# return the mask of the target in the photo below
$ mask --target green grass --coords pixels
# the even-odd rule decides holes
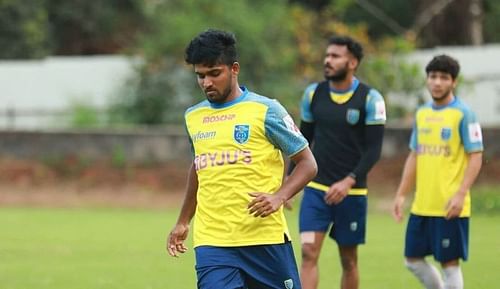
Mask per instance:
[[[0,208],[0,288],[5,289],[101,289],[125,288],[136,289],[164,288],[187,289],[196,288],[193,249],[179,258],[170,258],[164,250],[165,236],[175,221],[178,210],[167,211],[119,209],[54,209],[32,208]],[[387,213],[370,213],[368,228],[368,244],[360,248],[361,287],[365,289],[422,288],[403,266],[402,252],[405,224],[396,224]],[[497,288],[497,272],[500,267],[500,216],[482,215],[475,214],[471,222],[470,259],[463,267],[466,288]],[[336,247],[332,241],[325,241],[320,263],[321,289],[338,288],[340,270]],[[294,240],[298,240],[296,210],[287,214]],[[295,242],[296,255],[299,255],[298,242]]]

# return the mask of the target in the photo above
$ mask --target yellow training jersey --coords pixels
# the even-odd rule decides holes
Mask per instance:
[[[468,164],[468,153],[483,151],[481,129],[472,111],[459,99],[455,98],[450,104],[438,108],[430,102],[417,110],[415,123],[410,142],[410,148],[417,153],[416,176],[416,189],[415,198],[412,205],[411,212],[417,215],[428,216],[446,216],[445,208],[448,201],[458,190],[463,180],[465,170]],[[470,196],[468,191],[461,217],[470,216]]]
[[[188,109],[185,114],[185,121],[194,156],[194,163],[198,177],[197,206],[194,221],[194,246],[208,245],[217,246],[240,246],[284,243],[284,234],[289,235],[286,221],[282,209],[265,218],[255,217],[249,214],[247,207],[252,198],[248,193],[253,192],[274,193],[280,188],[284,171],[283,153],[289,157],[306,148],[308,144],[285,109],[275,100],[253,93],[242,87],[243,94],[229,103],[217,104],[204,101]]]

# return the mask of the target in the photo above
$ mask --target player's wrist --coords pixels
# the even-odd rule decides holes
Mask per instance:
[[[352,172],[350,172],[346,177],[348,180],[349,178],[351,182],[351,186],[355,184],[356,182],[356,174]]]

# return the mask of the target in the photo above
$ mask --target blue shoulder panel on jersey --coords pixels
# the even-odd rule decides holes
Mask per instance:
[[[465,151],[470,152],[483,151],[483,146],[481,129],[476,117],[475,113],[464,103],[459,99],[454,102],[453,106],[462,111],[463,115],[460,125],[460,133],[461,137],[464,147]]]
[[[314,83],[310,85],[309,85],[304,92],[301,102],[301,120],[307,122],[314,122],[314,119],[311,110],[311,103],[312,97],[318,85],[318,83]]]
[[[287,156],[291,156],[299,152],[307,146],[308,146],[308,142],[302,135],[293,122],[293,120],[284,107],[276,100],[272,99],[252,93],[251,92],[245,101],[255,101],[266,105],[268,108],[265,119],[265,129],[266,135],[270,142]]]
[[[371,88],[367,96],[366,103],[366,108],[365,106],[366,113],[365,124],[370,125],[386,124],[386,115],[385,102],[380,92],[375,89]]]

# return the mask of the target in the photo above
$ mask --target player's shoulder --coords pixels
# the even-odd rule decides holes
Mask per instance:
[[[424,103],[419,105],[416,110],[417,113],[423,111],[431,109],[431,111],[433,107],[433,103],[432,101],[428,101]]]
[[[384,99],[381,93],[376,88],[370,87],[369,86],[368,97],[371,99],[375,101],[384,100]]]
[[[308,84],[305,90],[306,93],[313,93],[317,88],[319,84],[319,82],[315,82]]]
[[[274,111],[282,113],[285,109],[280,102],[276,99],[272,98],[253,92],[249,92],[247,96],[244,100],[244,102],[251,102],[263,105],[264,106],[270,111]]]
[[[210,107],[210,103],[207,99],[196,104],[191,106],[186,109],[184,115],[186,116],[194,112],[204,108]]]
[[[453,107],[467,114],[473,113],[473,112],[469,105],[466,103],[460,98],[456,97],[454,102],[452,103],[452,107]]]

